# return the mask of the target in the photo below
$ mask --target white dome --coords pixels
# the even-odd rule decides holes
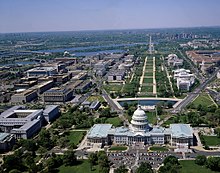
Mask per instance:
[[[144,111],[144,109],[143,111],[139,105],[137,109],[134,113],[132,117],[131,124],[132,129],[135,131],[144,131],[148,130],[149,126],[148,125],[147,117]]]
[[[147,117],[143,109],[142,110],[140,106],[139,105],[137,109],[133,114],[133,116],[138,117],[145,117],[146,118]]]

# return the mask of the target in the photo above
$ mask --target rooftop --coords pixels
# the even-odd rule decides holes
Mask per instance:
[[[118,76],[121,75],[121,76],[125,75],[125,71],[123,70],[115,70],[113,71],[114,70],[110,71],[108,75],[114,75]]]
[[[193,131],[189,124],[171,124],[170,126],[171,132],[174,137],[188,137],[193,136]]]
[[[92,138],[97,137],[101,138],[101,137],[105,138],[103,137],[107,137],[109,129],[110,130],[112,126],[112,124],[95,124],[90,130],[88,133],[88,137]]]
[[[56,67],[38,67],[28,70],[28,72],[37,71],[49,71],[56,70]]]
[[[0,141],[2,141],[10,135],[9,133],[0,133]]]
[[[35,119],[32,121],[30,121],[26,123],[22,126],[20,128],[12,129],[15,130],[19,130],[17,131],[22,130],[28,131],[27,130],[29,129],[34,125],[40,121],[39,119]]]
[[[46,106],[46,109],[42,112],[46,113],[49,113],[53,110],[59,107],[57,106],[59,105],[50,105]]]

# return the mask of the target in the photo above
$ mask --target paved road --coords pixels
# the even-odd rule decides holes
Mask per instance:
[[[202,83],[192,92],[187,95],[183,101],[172,110],[173,113],[177,113],[181,112],[182,108],[183,109],[197,97],[203,89],[207,88],[206,87],[209,83],[211,81],[214,79],[219,69],[219,68],[211,75],[213,76],[211,76]]]
[[[116,105],[112,99],[104,89],[102,89],[102,95],[106,101],[107,101],[112,110],[120,113],[121,112],[122,114],[123,110],[122,110]]]
[[[183,99],[173,98],[169,98],[155,97],[136,97],[134,98],[123,98],[113,99],[116,101],[128,101],[143,100],[162,100],[167,101],[165,100],[174,101],[180,101]]]

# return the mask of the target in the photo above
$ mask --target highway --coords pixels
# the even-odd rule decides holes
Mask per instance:
[[[182,100],[182,102],[179,102],[181,103],[170,112],[174,113],[178,113],[181,112],[182,108],[183,109],[200,94],[201,91],[206,88],[206,87],[209,83],[211,81],[214,79],[219,69],[219,67],[212,75],[212,76],[207,79],[200,84],[194,91],[188,94],[185,98],[185,99]]]

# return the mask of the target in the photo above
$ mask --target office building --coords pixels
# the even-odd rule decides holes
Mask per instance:
[[[51,76],[57,74],[57,67],[38,67],[31,69],[27,71],[27,76],[29,77],[33,77],[33,76],[37,77],[44,76]]]
[[[169,56],[168,54],[167,60],[168,66],[177,67],[179,67],[183,65],[183,59],[179,59],[177,55],[175,54],[170,54]]]
[[[39,132],[42,126],[42,123],[45,118],[49,123],[52,119],[53,120],[59,116],[59,111],[58,106],[50,105],[51,106],[47,106],[45,110],[41,109],[37,110],[29,110],[24,108],[26,107],[22,106],[15,106],[7,110],[0,114],[0,130],[6,133],[14,134],[15,138],[19,139],[21,138],[26,139],[30,138],[38,132]]]
[[[15,144],[15,140],[14,135],[13,135],[9,133],[1,133],[0,131],[0,151],[8,151],[12,149],[14,144]]]
[[[92,82],[88,80],[87,80],[85,81],[84,81],[79,85],[75,88],[75,91],[80,93],[84,93],[85,92],[92,86]]]
[[[117,70],[113,71],[113,70],[109,72],[108,75],[108,80],[109,82],[118,81],[123,81],[125,76],[125,71],[123,70]]]
[[[28,89],[26,90],[22,91],[24,92],[17,93],[13,95],[12,94],[11,101],[13,103],[25,103],[30,102],[36,99],[37,99],[38,95],[37,96],[37,92],[36,90]]]
[[[45,92],[44,91],[43,98],[44,102],[58,102],[65,103],[65,102],[70,100],[73,96],[73,90],[69,88],[53,88],[49,90]]]

